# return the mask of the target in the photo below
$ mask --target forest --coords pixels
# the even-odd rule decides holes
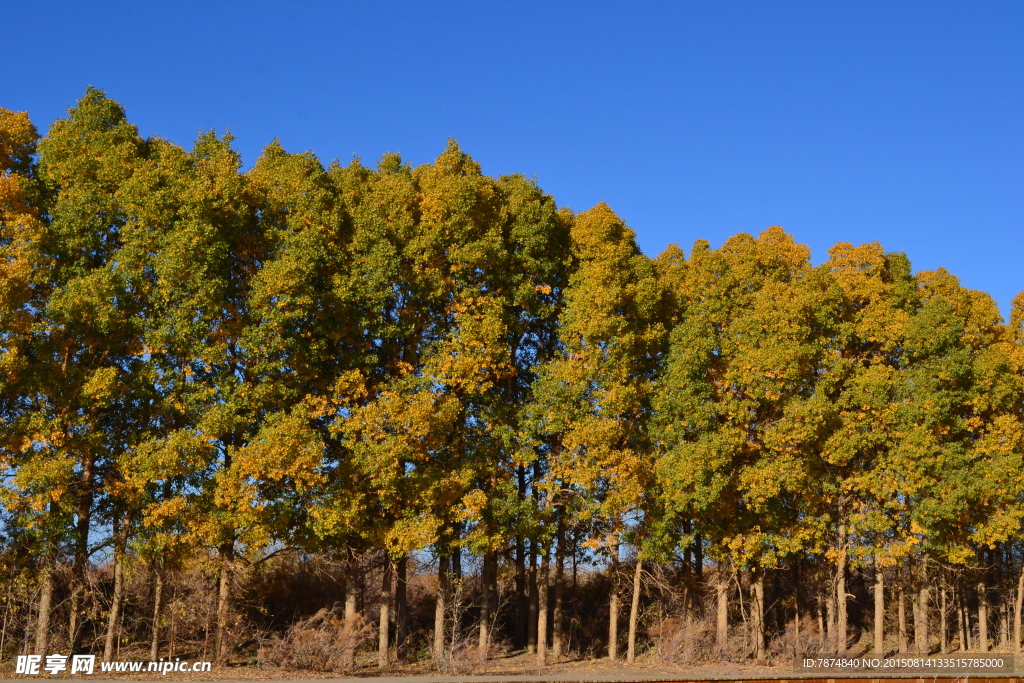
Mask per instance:
[[[143,138],[118,103],[92,88],[41,136],[26,113],[0,109],[0,655],[92,652],[107,660],[132,654],[328,670],[427,662],[441,671],[514,653],[535,658],[537,667],[568,658],[773,662],[806,653],[1020,651],[1024,581],[1024,296],[1017,296],[1008,325],[990,295],[966,288],[947,270],[914,272],[906,254],[838,242],[816,266],[808,249],[779,227],[647,257],[629,227],[605,204],[574,213],[521,174],[490,178],[453,140],[434,162],[414,167],[390,153],[374,165],[330,163],[272,142],[247,170],[228,135],[201,133],[191,151],[160,137]]]

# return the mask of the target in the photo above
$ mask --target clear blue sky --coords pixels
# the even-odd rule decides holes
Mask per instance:
[[[637,232],[642,248],[652,256],[674,241],[688,250],[694,239],[707,238],[716,246],[730,235],[778,224],[812,247],[817,263],[835,241],[880,241],[888,250],[906,250],[917,270],[946,266],[967,286],[991,292],[1005,313],[1024,281],[1024,2],[624,2],[500,2],[496,0],[415,2],[244,1],[58,2],[7,2],[3,9],[5,66],[0,72],[0,107],[28,111],[43,130],[92,84],[122,103],[144,135],[157,134],[189,146],[200,129],[231,129],[248,165],[275,136],[291,151],[313,150],[326,161],[358,155],[371,165],[385,151],[398,151],[414,164],[432,160],[454,136],[490,175],[524,172],[563,204],[579,210],[605,199]]]

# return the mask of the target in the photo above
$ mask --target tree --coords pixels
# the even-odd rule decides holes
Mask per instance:
[[[559,319],[559,353],[539,371],[535,410],[537,434],[549,443],[546,496],[564,490],[573,492],[581,504],[573,509],[592,529],[594,545],[605,547],[611,558],[612,586],[610,598],[609,658],[617,658],[619,537],[633,519],[633,540],[638,544],[644,535],[640,526],[651,480],[651,448],[647,431],[650,389],[663,343],[664,294],[651,261],[639,251],[632,233],[604,203],[574,218],[571,231],[573,266],[565,292],[565,308]]]
[[[793,407],[811,397],[825,347],[819,330],[828,323],[830,287],[810,266],[808,248],[797,244],[779,228],[770,228],[756,239],[744,234],[730,239],[718,250],[712,252],[704,241],[695,244],[682,282],[676,289],[680,311],[655,403],[661,452],[657,468],[670,519],[692,521],[712,543],[711,549],[719,564],[719,646],[723,646],[727,573],[722,568],[732,563],[750,569],[753,598],[754,655],[761,660],[765,655],[764,570],[776,567],[782,558],[801,549],[809,538],[800,517],[800,502],[809,481],[805,461],[813,433]]]

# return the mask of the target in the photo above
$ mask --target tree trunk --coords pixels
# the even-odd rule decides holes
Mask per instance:
[[[751,610],[754,651],[755,660],[760,661],[765,659],[765,629],[764,596],[764,570],[758,566],[751,570],[753,596]]]
[[[537,579],[537,540],[531,539],[530,543],[528,577],[528,611],[527,634],[527,653],[536,655],[537,635],[538,592]]]
[[[516,612],[515,631],[515,639],[514,644],[517,649],[526,649],[528,637],[529,601],[527,584],[526,563],[526,547],[525,540],[519,536],[516,541],[516,549],[515,560],[516,564],[515,585]]]
[[[552,639],[552,649],[554,658],[557,663],[562,655],[563,639],[563,623],[564,577],[564,550],[565,538],[564,521],[560,515],[558,520],[557,543],[555,557],[554,600]]]
[[[877,556],[874,562],[874,626],[873,630],[874,634],[874,653],[881,654],[885,653],[884,640],[884,618],[885,614],[884,601],[884,570],[879,561]]]
[[[127,530],[127,519],[123,523],[124,529],[122,530],[122,522],[115,517],[113,524],[114,550],[113,564],[114,580],[113,593],[106,634],[103,655],[103,660],[109,662],[114,651],[114,641],[118,630],[123,596],[123,573],[125,542],[125,537]]]
[[[50,558],[46,559],[41,580],[41,586],[35,636],[35,654],[44,656],[49,654],[49,643],[50,619],[55,580],[54,573]]]
[[[978,644],[980,652],[988,652],[988,605],[987,588],[984,579],[977,584],[978,597],[979,597],[978,611],[979,633]]]
[[[546,663],[548,626],[548,604],[550,561],[550,548],[544,547],[541,552],[541,564],[538,579],[538,598],[537,645],[537,665],[543,667]]]
[[[354,574],[351,570],[346,580],[346,584],[344,608],[344,624],[350,630],[355,628],[355,621],[357,616],[358,604],[358,595],[354,580]]]
[[[171,658],[175,656],[177,641],[177,623],[174,611],[170,610],[170,619],[168,643],[169,650],[168,651],[168,657]]]
[[[1009,614],[1006,601],[1001,599],[999,603],[1000,623],[1000,647],[1002,652],[1006,652],[1009,647],[1010,629],[1009,618]]]
[[[960,652],[966,652],[971,650],[970,633],[969,621],[966,603],[966,596],[962,588],[958,593],[957,605],[960,648]]]
[[[825,598],[825,618],[828,642],[830,647],[835,647],[837,629],[836,624],[837,620],[836,607],[836,596],[837,590],[835,584],[835,577],[833,574],[831,585],[827,587]]]
[[[523,536],[519,535],[516,539],[515,561],[516,565],[515,584],[516,610],[515,633],[515,646],[518,650],[527,647],[529,628],[529,601],[526,566],[527,561],[526,542]],[[526,483],[526,475],[524,466],[520,465],[517,469],[518,487],[518,496],[520,501],[525,500],[527,492]]]
[[[629,619],[629,624],[627,650],[627,662],[631,663],[635,661],[636,639],[636,632],[640,600],[641,595],[643,563],[638,557],[635,568],[633,584],[631,607]]]
[[[905,608],[905,593],[902,581],[898,588],[897,594],[898,604],[898,648],[900,653],[906,653],[908,650],[908,638]]]
[[[918,590],[914,595],[912,599],[912,605],[914,624],[914,643],[915,651],[919,654],[927,654],[928,649],[927,594],[927,589],[920,586]]]
[[[390,648],[389,635],[391,616],[391,603],[394,597],[393,580],[393,563],[390,557],[385,556],[383,565],[382,580],[380,596],[380,606],[378,630],[378,666],[382,669],[388,668],[390,661]]]
[[[704,555],[703,546],[703,540],[701,534],[697,533],[694,538],[694,548],[695,556],[694,561],[697,579],[698,582],[703,582],[703,576]]]
[[[794,639],[793,652],[794,656],[799,656],[802,650],[801,643],[800,623],[801,615],[801,598],[802,588],[800,567],[801,569],[801,559],[799,555],[795,558],[793,569],[793,585],[794,607],[794,618],[793,622],[794,630]]]
[[[359,569],[358,562],[352,549],[348,549],[344,572],[344,595],[343,632],[346,637],[344,643],[342,665],[345,669],[351,669],[355,667],[356,648],[358,644],[356,637],[357,630],[362,626],[362,620],[358,615],[359,600],[363,590],[363,576]]]
[[[70,594],[68,600],[68,631],[70,642],[70,647],[72,654],[81,651],[75,647],[76,640],[79,644],[81,640],[79,620],[81,595],[85,584],[85,579],[79,580],[77,576],[77,568],[73,564],[70,585]]]
[[[76,504],[76,521],[74,563],[72,572],[71,595],[69,606],[69,636],[71,654],[82,652],[82,643],[83,631],[80,623],[82,595],[85,589],[89,558],[88,542],[94,498],[95,478],[95,456],[90,453],[83,458],[79,489]],[[95,408],[91,414],[95,418]]]
[[[990,561],[994,562],[995,575],[994,583],[997,587],[997,607],[999,630],[999,640],[998,651],[1006,652],[1009,645],[1009,616],[1007,608],[1007,602],[1004,595],[1005,585],[1004,553],[1002,544],[996,544],[995,548],[990,552]],[[992,648],[995,649],[995,643]]]
[[[842,544],[840,558],[836,573],[835,593],[836,611],[836,632],[835,645],[837,653],[845,653],[847,648],[847,635],[848,619],[846,574],[847,566],[846,543],[846,528],[842,524],[839,531]]]
[[[914,622],[915,648],[918,654],[926,654],[930,651],[929,640],[928,607],[929,597],[927,568],[922,559],[918,579],[919,583],[914,602]]]
[[[443,661],[445,650],[445,614],[447,606],[448,584],[448,560],[446,556],[439,557],[438,580],[434,620],[434,640],[433,655],[436,664],[440,665]]]
[[[13,598],[11,586],[9,585],[6,598],[4,616],[2,628],[0,628],[0,653],[5,652],[6,638],[8,630],[9,617],[13,602]]]
[[[0,628],[0,653],[5,652],[6,639],[10,613],[14,600],[12,593],[12,587],[9,585],[5,602],[4,618],[2,628]]]
[[[151,634],[150,653],[150,661],[157,661],[159,652],[160,617],[163,605],[163,593],[164,587],[162,570],[158,567],[154,569],[154,593]]]
[[[1023,564],[1019,575],[1017,585],[1015,597],[1014,610],[1013,645],[1012,652],[1019,654],[1021,651],[1021,635],[1022,613],[1022,606],[1024,606],[1024,566]]]
[[[402,555],[396,566],[395,607],[395,648],[397,657],[400,661],[403,657],[406,642],[408,623],[407,576],[408,556]]]
[[[484,552],[481,576],[481,586],[478,648],[477,656],[482,662],[487,659],[490,640],[491,610],[490,590],[491,574],[494,570],[492,556],[489,552]]]
[[[613,534],[609,544],[611,555],[610,575],[609,628],[608,655],[610,660],[616,661],[618,652],[618,626],[619,606],[618,583],[619,551],[618,534]]]
[[[716,623],[717,628],[716,633],[716,644],[719,650],[723,650],[727,647],[728,639],[728,577],[725,573],[723,565],[719,565],[715,582],[717,602]]]
[[[216,633],[216,657],[218,664],[226,663],[228,647],[227,627],[230,611],[231,567],[234,545],[232,541],[221,546],[220,553],[221,564],[219,574],[218,599]]]
[[[947,594],[944,584],[940,589],[940,649],[939,654],[946,654],[948,650],[947,635],[948,637],[947,610]]]

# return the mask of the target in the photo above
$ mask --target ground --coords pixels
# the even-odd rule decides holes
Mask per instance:
[[[583,660],[552,663],[540,670],[533,655],[519,654],[495,658],[475,666],[461,666],[449,672],[441,672],[429,662],[398,664],[385,673],[367,664],[350,673],[326,672],[239,665],[216,667],[210,673],[173,673],[163,677],[156,673],[75,675],[76,679],[195,681],[282,681],[373,678],[378,683],[385,683],[385,679],[403,679],[413,683],[433,683],[456,680],[485,682],[503,680],[535,681],[544,680],[571,681],[606,681],[683,680],[725,678],[785,677],[792,673],[792,664],[788,661],[780,665],[730,664],[673,665],[642,658],[634,664],[604,660]],[[51,679],[59,677],[45,674],[34,676],[14,675],[14,661],[0,663],[0,677],[7,679]]]

